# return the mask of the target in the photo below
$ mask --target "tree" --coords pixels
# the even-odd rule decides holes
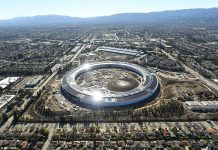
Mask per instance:
[[[175,135],[178,135],[178,129],[175,127],[173,127],[172,130]]]
[[[93,134],[94,132],[95,134],[95,126],[91,126],[90,129],[91,137]]]
[[[96,133],[100,133],[100,127],[98,125],[96,128]]]
[[[63,123],[65,122],[65,117],[64,116],[60,116],[60,122]]]
[[[48,136],[49,132],[46,128],[42,128],[39,132],[41,132],[39,133],[45,136]]]
[[[77,127],[75,125],[73,128],[73,133],[77,133]]]
[[[17,123],[18,119],[18,115],[16,109],[13,113],[13,122],[14,124]]]
[[[117,126],[115,126],[113,127],[115,132],[117,132]]]
[[[6,113],[2,113],[2,121],[4,122],[8,120],[8,115]]]
[[[4,89],[1,87],[0,88],[0,95],[2,93]]]

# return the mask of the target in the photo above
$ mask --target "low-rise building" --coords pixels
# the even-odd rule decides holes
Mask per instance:
[[[188,106],[188,108],[195,112],[218,112],[218,101],[203,101],[199,102],[195,101],[188,101],[184,103]]]
[[[0,98],[0,110],[4,108],[10,101],[12,101],[15,96],[16,95],[2,95]]]
[[[0,81],[0,87],[4,89],[5,88],[12,83],[16,82],[20,77],[8,77]]]
[[[25,87],[29,88],[33,88],[34,87],[38,84],[40,83],[43,78],[43,76],[39,75],[41,76],[35,76],[30,80],[26,83]]]

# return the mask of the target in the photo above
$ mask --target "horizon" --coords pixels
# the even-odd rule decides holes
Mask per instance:
[[[0,9],[0,20],[6,20],[19,17],[31,17],[35,16],[54,15],[66,16],[82,18],[86,18],[102,16],[108,16],[116,14],[125,13],[146,13],[155,12],[170,11],[188,9],[199,9],[218,8],[218,1],[213,0],[209,2],[204,0],[184,0],[183,2],[179,1],[165,0],[157,0],[153,1],[147,0],[141,0],[137,2],[130,0],[118,0],[120,1],[113,0],[109,1],[103,0],[87,0],[75,1],[65,0],[59,1],[61,0],[45,1],[41,0],[37,1],[29,0],[22,0],[22,2],[16,3],[15,0],[10,0],[1,2]]]
[[[106,16],[111,16],[119,14],[129,14],[134,13],[138,14],[142,13],[146,14],[149,13],[164,12],[176,11],[185,10],[189,10],[194,9],[192,10],[197,9],[218,9],[218,7],[212,7],[208,8],[193,8],[185,9],[165,10],[159,11],[143,12],[124,12],[112,14],[106,15],[92,16],[94,17],[90,16],[92,17],[80,17],[67,15],[53,14],[44,14],[40,15],[39,13],[39,15],[27,16],[18,16],[10,18],[5,19],[1,19],[0,17],[0,21],[8,20],[18,18],[23,18],[28,17],[32,18],[30,17],[45,16],[61,16],[65,17],[80,18],[84,19],[88,18],[92,18]]]

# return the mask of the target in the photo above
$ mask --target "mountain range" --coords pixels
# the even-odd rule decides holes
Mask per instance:
[[[115,24],[113,23],[120,24],[135,24],[133,23],[151,24],[194,24],[198,23],[203,24],[217,24],[218,26],[218,8],[211,8],[209,9],[189,9],[170,11],[155,12],[145,13],[122,13],[108,16],[104,16],[84,18],[66,16],[54,15],[41,15],[30,17],[18,17],[6,20],[0,20],[0,26],[30,26],[43,25],[47,25],[70,24],[68,25],[75,24]]]

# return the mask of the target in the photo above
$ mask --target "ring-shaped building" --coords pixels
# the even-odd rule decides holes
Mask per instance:
[[[64,76],[62,80],[61,91],[63,95],[67,100],[76,105],[90,109],[114,109],[118,108],[137,107],[151,103],[157,96],[159,94],[160,88],[156,75],[154,73],[150,73],[146,70],[138,65],[122,62],[97,62],[95,63],[91,63],[83,65],[73,69],[68,72]],[[135,88],[131,90],[122,92],[114,92],[110,93],[102,91],[98,92],[90,92],[76,84],[76,80],[79,76],[88,71],[99,69],[106,69],[109,68],[115,68],[127,70],[132,72],[136,74],[142,78],[142,82]]]

